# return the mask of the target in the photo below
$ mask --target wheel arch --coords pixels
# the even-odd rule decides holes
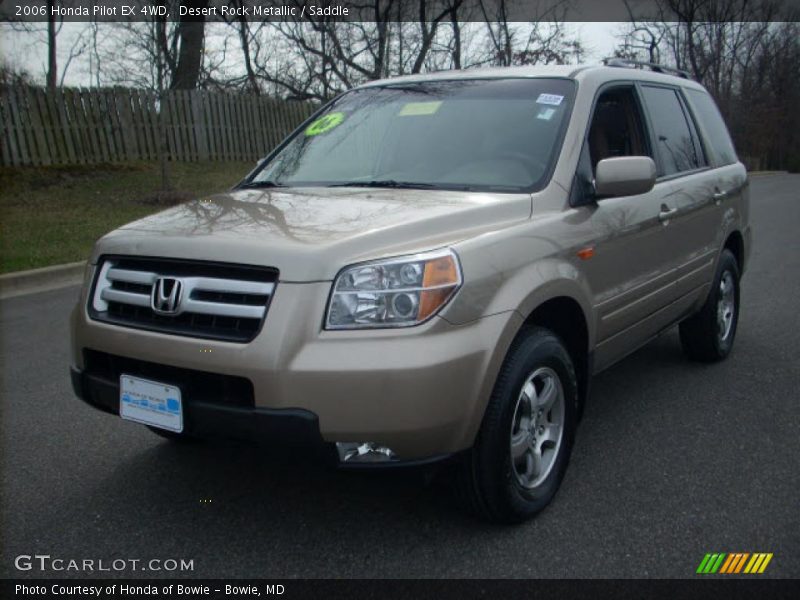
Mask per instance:
[[[735,258],[739,269],[740,275],[743,273],[745,264],[745,253],[744,238],[741,232],[737,229],[729,233],[723,245],[723,249],[727,249],[731,251]]]
[[[550,330],[562,340],[573,362],[579,387],[579,415],[582,414],[589,392],[592,368],[592,353],[590,349],[590,331],[589,322],[584,307],[571,295],[559,295],[550,298],[540,303],[526,316],[523,327],[536,326],[542,327]]]
[[[579,387],[579,417],[588,397],[591,374],[593,370],[593,348],[595,333],[591,296],[588,283],[579,271],[569,264],[562,261],[549,260],[535,262],[535,266],[515,275],[514,280],[499,288],[498,296],[502,296],[506,310],[499,314],[509,314],[506,329],[494,348],[486,370],[476,406],[465,427],[463,439],[471,445],[478,432],[496,383],[498,374],[520,334],[532,324],[553,330],[564,342],[575,366]]]

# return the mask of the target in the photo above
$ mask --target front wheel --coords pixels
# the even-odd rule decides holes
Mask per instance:
[[[574,439],[578,400],[578,388],[572,360],[559,338],[549,330],[532,326],[522,331],[513,345],[500,372],[474,447],[465,456],[459,476],[459,491],[471,510],[487,520],[511,523],[523,521],[541,511],[553,498],[565,473]]]
[[[730,250],[726,249],[721,254],[711,291],[702,309],[696,314],[682,322],[679,327],[680,338],[683,350],[690,359],[705,362],[714,362],[726,358],[732,349],[738,324],[740,296],[738,263]]]

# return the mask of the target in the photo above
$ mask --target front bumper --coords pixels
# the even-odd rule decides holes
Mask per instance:
[[[227,437],[269,440],[288,445],[298,445],[311,448],[323,446],[316,415],[308,411],[297,409],[274,410],[261,408],[227,406],[201,401],[190,403],[185,415],[184,432],[190,436],[207,437]],[[113,380],[71,367],[70,374],[74,393],[92,407],[115,415],[119,415],[119,380]]]
[[[204,340],[114,326],[89,319],[83,297],[73,314],[73,363],[79,384],[76,391],[91,404],[114,411],[118,404],[113,378],[100,382],[85,370],[85,354],[92,351],[154,364],[242,379],[252,383],[251,406],[228,406],[197,400],[194,404],[191,392],[187,396],[187,427],[201,433],[245,433],[248,437],[313,444],[321,442],[372,442],[391,448],[401,461],[417,461],[454,453],[471,447],[503,357],[522,320],[516,312],[497,314],[458,326],[438,317],[421,326],[407,329],[360,331],[325,331],[321,328],[330,283],[279,284],[261,333],[249,344]]]

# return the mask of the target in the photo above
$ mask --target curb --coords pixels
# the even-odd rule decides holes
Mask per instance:
[[[749,171],[747,173],[748,177],[761,177],[779,175],[789,173],[786,171]]]
[[[77,262],[0,275],[0,299],[8,298],[67,287],[82,283],[86,261]]]

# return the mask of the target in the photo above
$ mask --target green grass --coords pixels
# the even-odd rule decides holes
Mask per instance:
[[[161,173],[158,163],[138,163],[49,167],[0,168],[0,274],[87,259],[95,240],[116,227],[179,202],[195,197],[225,190],[238,181],[253,167],[253,163],[229,162],[207,162],[203,163],[170,163],[172,192],[161,192]]]

